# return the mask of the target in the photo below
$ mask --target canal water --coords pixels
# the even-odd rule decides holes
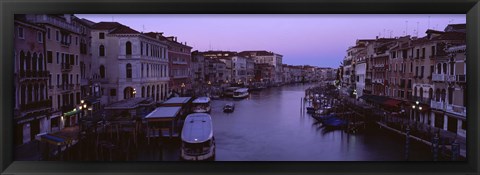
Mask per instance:
[[[252,92],[249,98],[240,100],[229,99],[213,100],[211,113],[216,141],[216,161],[223,161],[404,161],[405,138],[386,130],[375,127],[368,128],[366,132],[359,134],[348,134],[342,130],[328,131],[308,114],[300,114],[300,100],[304,95],[304,90],[314,84],[299,84],[271,88],[258,92]],[[410,160],[425,161],[433,160],[429,147],[423,144],[411,141],[410,150]],[[234,101],[236,107],[234,113],[223,113],[222,109],[225,103]]]

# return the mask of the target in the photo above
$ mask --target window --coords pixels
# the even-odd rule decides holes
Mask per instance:
[[[419,77],[418,76],[418,69],[419,71],[418,66],[416,66],[416,71],[415,76]]]
[[[421,66],[421,76],[423,79],[424,73],[424,66]]]
[[[132,53],[132,46],[131,42],[127,41],[129,42],[126,42],[126,55],[131,55]]]
[[[56,41],[60,41],[59,31],[57,29],[56,32]]]
[[[52,63],[52,59],[53,55],[52,51],[47,51],[47,61],[48,63]]]
[[[75,55],[76,59],[74,60],[76,60],[76,64],[74,65],[78,65],[78,55]]]
[[[422,48],[422,58],[425,58],[425,48]]]
[[[132,78],[132,67],[130,63],[129,62],[126,66],[126,78]]]
[[[49,28],[47,28],[47,38],[50,39],[51,39],[51,29]]]
[[[431,46],[431,56],[435,56],[435,46]]]
[[[78,45],[78,37],[75,37],[75,44]]]
[[[110,92],[110,96],[116,96],[116,89],[111,89]]]
[[[79,74],[76,74],[76,84],[79,84]]]
[[[24,31],[22,27],[19,27],[18,30],[18,38],[24,39]]]
[[[100,45],[99,48],[99,56],[105,56],[105,47],[102,45]]]
[[[42,32],[37,32],[37,40],[39,43],[43,43],[43,36]]]
[[[100,32],[99,35],[99,39],[104,39],[105,38],[105,34],[102,32]]]
[[[99,73],[100,71],[100,76],[101,78],[105,78],[105,68],[102,64],[100,67]]]
[[[60,58],[59,52],[56,52],[56,59],[57,57],[56,61],[58,65],[59,63],[59,56]]]
[[[58,80],[60,80],[60,76],[61,75],[57,74],[57,85],[60,85],[60,81]]]

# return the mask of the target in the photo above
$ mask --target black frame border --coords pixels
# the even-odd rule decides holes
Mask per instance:
[[[42,1],[26,0],[5,0],[0,2],[0,23],[1,29],[0,40],[0,129],[0,173],[5,174],[248,174],[386,174],[479,174],[478,164],[479,152],[478,140],[480,139],[478,127],[480,123],[477,117],[480,113],[479,102],[480,96],[478,92],[480,81],[479,61],[480,23],[480,5],[479,0],[439,0],[430,2],[426,0],[330,0],[262,0],[258,1],[248,0],[240,2],[236,0],[142,0],[138,1],[130,0],[89,0],[81,2],[74,2],[66,0],[46,0]],[[122,14],[227,14],[467,14],[467,69],[468,75],[467,92],[471,98],[467,99],[468,128],[467,133],[467,162],[461,162],[213,162],[199,162],[195,163],[185,162],[43,162],[13,161],[13,103],[13,59],[13,37],[10,37],[13,32],[13,14],[27,14],[30,13],[41,13],[60,14],[64,13],[85,14],[111,13]]]

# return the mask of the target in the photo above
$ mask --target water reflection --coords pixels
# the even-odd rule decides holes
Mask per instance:
[[[304,90],[313,85],[292,85],[290,86],[276,87],[252,93],[249,98],[241,100],[226,99],[216,100],[212,103],[212,115],[217,146],[217,160],[252,161],[338,161],[353,161],[357,160],[366,161],[403,160],[404,139],[401,137],[375,127],[364,133],[352,135],[338,130],[329,130],[307,114],[301,115],[300,100],[304,95]],[[413,143],[410,151],[412,160],[431,160],[430,149],[424,145]],[[235,112],[231,113],[223,113],[223,105],[228,102],[234,102],[236,107]]]

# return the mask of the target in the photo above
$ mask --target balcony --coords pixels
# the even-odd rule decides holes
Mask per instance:
[[[180,64],[185,65],[188,63],[185,61],[172,61],[172,64]]]
[[[21,71],[19,72],[20,78],[20,80],[35,79],[45,79],[49,77],[50,72],[48,71],[37,71],[27,70],[25,71]]]
[[[466,83],[466,75],[456,75],[456,81],[459,83]]]
[[[377,68],[381,68],[385,67],[385,64],[375,64],[374,67]]]
[[[70,64],[66,63],[62,63],[61,66],[61,71],[64,72],[70,72],[72,70],[72,66]]]
[[[442,82],[445,81],[445,74],[432,74],[432,81]]]
[[[462,106],[455,105],[451,104],[447,104],[446,107],[446,112],[447,112],[463,116],[465,117],[466,115],[466,107]]]
[[[455,75],[445,75],[445,81],[450,82],[455,82],[456,80],[456,79]]]
[[[44,101],[40,101],[28,103],[20,106],[20,110],[22,110],[24,112],[28,112],[40,110],[46,109],[50,109],[52,105],[52,101],[50,100],[42,100]]]
[[[445,104],[444,102],[440,102],[432,100],[431,99],[430,107],[433,109],[439,110],[443,110],[444,112],[445,108]]]

